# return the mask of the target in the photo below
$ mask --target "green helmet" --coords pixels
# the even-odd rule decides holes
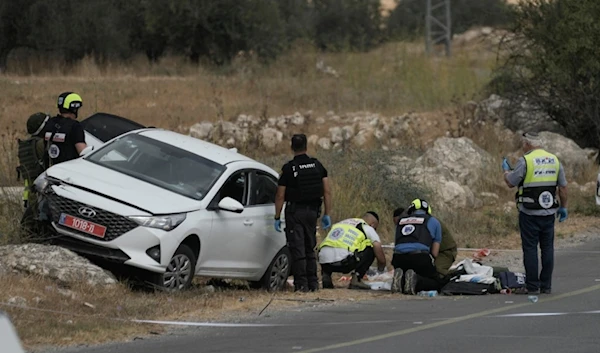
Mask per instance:
[[[38,112],[33,114],[28,118],[26,126],[27,126],[27,130],[28,134],[33,135],[38,135],[44,128],[46,124],[50,117],[48,114],[42,112]]]

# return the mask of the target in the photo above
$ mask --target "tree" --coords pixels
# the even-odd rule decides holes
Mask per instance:
[[[12,50],[19,46],[23,36],[27,30],[27,20],[21,15],[25,12],[27,12],[33,1],[31,0],[23,0],[19,1],[0,1],[0,74],[6,70],[8,56]]]
[[[492,90],[511,99],[514,103],[519,104],[525,101],[546,112],[554,120],[563,127],[568,137],[574,139],[580,146],[598,148],[600,144],[600,58],[600,25],[595,16],[600,13],[600,0],[526,0],[515,10],[514,39],[505,43],[501,48],[506,51],[506,61],[497,71],[491,85]]]
[[[370,49],[381,43],[383,39],[381,5],[379,0],[313,0],[314,12],[314,21],[315,41],[318,47],[324,50],[330,50],[334,51],[345,50],[352,50],[365,51]]]

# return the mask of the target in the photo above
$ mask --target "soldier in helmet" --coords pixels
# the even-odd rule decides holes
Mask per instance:
[[[30,190],[34,180],[46,169],[44,154],[44,145],[43,132],[46,125],[50,118],[50,116],[42,112],[38,112],[30,116],[27,121],[27,130],[29,138],[22,140],[18,139],[18,152],[19,164],[17,171],[20,178],[24,180],[25,186],[23,194],[23,207],[27,210],[32,196]]]
[[[50,166],[70,160],[78,158],[80,154],[87,146],[85,140],[85,136],[84,131],[80,124],[77,120],[78,116],[78,111],[82,106],[82,99],[78,94],[71,92],[66,92],[59,95],[57,103],[59,114],[48,121],[44,131],[44,137]]]

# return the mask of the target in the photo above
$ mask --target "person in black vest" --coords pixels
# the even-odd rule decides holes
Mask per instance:
[[[82,106],[82,99],[78,94],[71,92],[66,92],[59,95],[57,105],[59,110],[59,114],[48,121],[44,131],[44,137],[50,166],[70,160],[78,158],[80,154],[87,146],[85,140],[85,136],[84,131],[77,119],[78,115],[78,111]]]
[[[438,274],[434,262],[438,255],[442,238],[442,226],[438,219],[431,215],[431,208],[427,201],[420,199],[414,199],[407,210],[407,215],[401,215],[396,227],[394,254],[392,260],[395,271],[391,289],[392,293],[399,292],[413,295],[421,291],[435,290],[439,291],[444,283]]]
[[[318,290],[317,264],[315,251],[316,243],[316,227],[323,201],[325,206],[324,214],[322,218],[322,228],[327,230],[331,225],[331,220],[329,215],[331,210],[331,195],[327,170],[316,158],[312,158],[307,155],[307,137],[303,134],[295,134],[291,140],[291,148],[296,156],[283,166],[277,189],[274,227],[276,231],[281,232],[281,222],[280,217],[285,202],[285,233],[292,260],[291,272],[294,278],[294,285],[295,291],[305,292]]]

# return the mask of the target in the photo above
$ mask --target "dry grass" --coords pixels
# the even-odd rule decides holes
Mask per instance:
[[[0,123],[22,129],[25,119],[36,110],[54,113],[56,96],[62,91],[73,90],[83,95],[84,103],[81,113],[86,116],[99,111],[109,112],[131,118],[145,124],[168,128],[176,128],[180,125],[188,126],[200,121],[217,119],[217,111],[221,109],[227,119],[242,113],[259,115],[267,110],[269,116],[311,110],[315,112],[369,110],[391,115],[413,110],[424,111],[448,106],[453,98],[470,99],[487,83],[494,61],[492,56],[470,51],[459,51],[450,59],[424,56],[422,44],[390,43],[368,53],[322,54],[309,46],[301,46],[278,59],[272,66],[264,67],[249,59],[241,58],[226,69],[213,69],[193,66],[177,58],[167,58],[154,66],[139,60],[128,66],[110,66],[101,68],[86,59],[66,77],[58,73],[38,70],[33,66],[14,70],[26,75],[0,76]],[[340,73],[339,78],[318,71],[315,65],[320,59]]]
[[[6,303],[10,298],[19,297],[26,299],[26,307],[0,305],[0,309],[7,311],[27,349],[46,345],[61,346],[83,344],[94,344],[165,332],[168,328],[164,326],[134,323],[129,320],[220,321],[256,316],[264,309],[263,316],[267,315],[274,310],[283,310],[303,305],[303,301],[325,300],[331,304],[380,298],[390,298],[391,294],[383,292],[368,292],[343,289],[348,283],[336,282],[338,289],[302,294],[290,292],[279,292],[274,295],[263,291],[240,289],[218,289],[213,293],[205,293],[200,285],[188,292],[175,294],[161,293],[149,293],[132,291],[124,285],[119,285],[113,288],[99,289],[83,284],[67,289],[57,287],[55,283],[42,278],[9,275],[2,278],[3,284],[0,288],[0,302]],[[269,304],[272,298],[276,299]]]

